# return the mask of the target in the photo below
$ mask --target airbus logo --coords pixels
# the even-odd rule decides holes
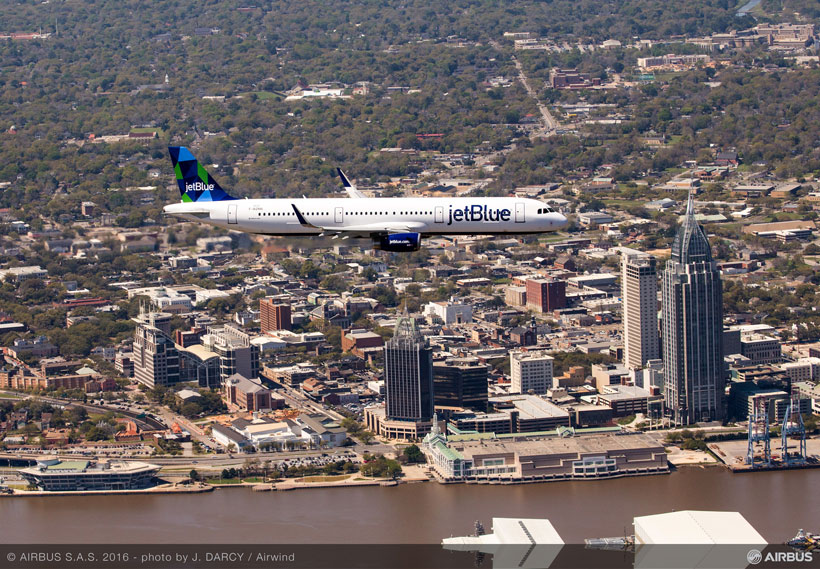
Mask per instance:
[[[214,190],[214,184],[206,184],[200,181],[193,183],[186,183],[185,188],[186,192],[193,191],[210,191]]]
[[[509,221],[511,216],[511,210],[506,208],[498,209],[492,209],[485,205],[473,205],[455,209],[450,205],[449,214],[449,220],[447,225],[451,225],[455,222],[471,221],[472,222],[489,221],[493,222],[498,221]]]
[[[771,563],[800,563],[802,562],[809,563],[813,561],[813,556],[812,552],[804,551],[790,551],[786,552],[782,551],[768,552],[764,556],[762,552],[756,549],[753,549],[747,552],[747,562],[753,565],[757,565],[762,562]]]

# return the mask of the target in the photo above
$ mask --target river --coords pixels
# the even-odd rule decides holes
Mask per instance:
[[[472,534],[475,519],[490,529],[492,517],[518,517],[549,518],[566,543],[580,543],[584,538],[632,534],[631,517],[684,509],[739,510],[770,543],[781,543],[801,528],[820,531],[820,470],[810,470],[733,474],[720,467],[685,467],[671,474],[595,481],[560,482],[505,486],[467,485],[440,485],[432,482],[386,487],[315,489],[258,493],[246,488],[220,489],[210,493],[185,495],[109,495],[73,497],[0,498],[4,522],[0,542],[7,543],[338,543],[439,543],[443,537]]]

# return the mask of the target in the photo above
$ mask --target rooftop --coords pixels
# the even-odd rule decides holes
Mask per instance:
[[[493,533],[480,536],[452,537],[443,540],[443,544],[448,545],[497,544],[521,544],[525,545],[536,544],[564,544],[563,540],[552,525],[548,519],[498,518],[493,518]]]
[[[651,448],[657,448],[659,452],[663,452],[663,448],[658,441],[647,435],[642,434],[616,435],[600,435],[578,436],[563,438],[548,438],[521,440],[508,440],[498,439],[473,441],[460,443],[454,447],[467,459],[490,454],[514,453],[520,456],[526,456],[556,454],[604,454],[609,451]]]
[[[636,537],[646,544],[766,544],[766,540],[754,528],[739,512],[701,511],[686,510],[661,514],[637,517],[634,518]]]
[[[508,396],[493,397],[489,399],[490,404],[498,406],[503,405],[512,405],[519,413],[520,419],[536,419],[548,417],[567,417],[569,412],[552,403],[534,395],[510,395]]]

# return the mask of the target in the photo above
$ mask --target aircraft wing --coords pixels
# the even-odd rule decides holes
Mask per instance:
[[[302,226],[320,230],[325,234],[336,235],[340,235],[346,237],[372,237],[375,235],[387,235],[397,233],[417,232],[425,227],[424,223],[409,221],[385,221],[376,223],[348,226],[341,228],[316,225],[307,221],[295,204],[291,204],[299,222]]]
[[[337,168],[338,173],[342,182],[344,188],[346,192],[350,198],[360,198],[367,197],[360,191],[359,191],[355,185],[353,185],[341,169]]]

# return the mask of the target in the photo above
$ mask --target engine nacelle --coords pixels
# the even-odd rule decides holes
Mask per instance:
[[[380,237],[378,240],[374,240],[374,247],[384,251],[397,252],[412,252],[420,249],[421,241],[421,235],[418,233],[398,233],[396,234],[391,234]]]

